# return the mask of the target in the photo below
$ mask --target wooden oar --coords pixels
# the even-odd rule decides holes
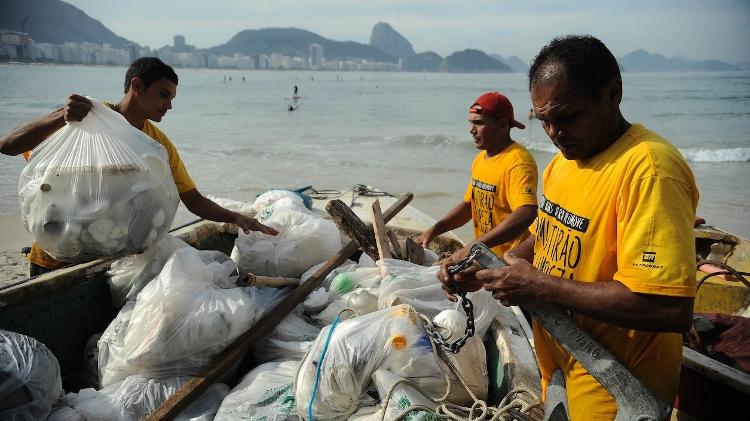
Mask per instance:
[[[241,287],[258,286],[278,288],[293,286],[295,287],[299,285],[301,279],[294,278],[272,277],[262,276],[248,273],[241,276],[236,280],[236,285]]]
[[[313,289],[317,288],[329,273],[339,266],[355,252],[359,247],[356,242],[351,241],[335,255],[331,258],[303,284],[298,287],[288,296],[271,310],[266,312],[251,328],[235,340],[229,347],[212,359],[208,366],[197,375],[189,380],[169,399],[147,418],[148,421],[171,420],[181,412],[193,401],[197,398],[227,370],[243,357],[249,349],[268,333],[300,303],[304,300]],[[413,193],[406,193],[397,200],[383,215],[385,222],[391,219],[413,199]]]

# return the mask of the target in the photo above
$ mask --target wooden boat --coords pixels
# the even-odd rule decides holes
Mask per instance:
[[[118,313],[112,306],[106,274],[112,259],[100,259],[59,270],[0,289],[0,328],[29,335],[46,344],[56,356],[61,366],[65,391],[74,391],[87,386],[83,374],[85,370],[84,348],[90,335],[103,331]],[[533,352],[533,342],[528,324],[519,311],[500,306],[500,310],[485,340],[490,378],[489,404],[496,405],[510,390],[523,389],[531,394],[521,399],[532,405],[541,395],[540,379]],[[672,419],[730,419],[720,414],[738,414],[750,391],[750,376],[686,349],[678,401]],[[236,238],[236,226],[201,220],[179,229],[172,233],[197,248],[218,250],[229,254]],[[701,288],[696,305],[697,312],[718,309],[735,311],[748,303],[750,295],[728,281],[710,280]],[[725,253],[725,262],[741,270],[748,271],[750,242],[715,229],[703,228],[696,230],[696,244],[704,257],[714,242],[732,244],[731,252]],[[371,203],[377,198],[385,210],[396,198],[370,189],[363,191],[349,191],[339,195],[320,195],[313,203],[314,208],[323,209],[329,200],[338,198],[351,205],[352,210],[363,220],[370,220]],[[400,238],[413,238],[434,223],[434,219],[409,205],[386,226]],[[439,255],[453,252],[464,245],[455,235],[449,233],[438,238],[430,246]],[[543,419],[543,408],[535,407],[524,415],[525,419]],[[732,299],[725,298],[727,288],[731,291]]]
[[[703,355],[687,347],[683,347],[683,358],[680,382],[672,418],[682,420],[736,419],[737,415],[743,413],[744,405],[750,397],[750,374],[741,371]],[[709,226],[700,226],[695,229],[697,254],[702,258],[707,258],[724,263],[741,272],[750,272],[750,241]],[[713,313],[734,314],[743,313],[747,318],[750,301],[750,288],[739,282],[713,277],[701,284],[698,290],[694,307],[696,313]],[[699,270],[696,275],[698,281],[707,274]]]

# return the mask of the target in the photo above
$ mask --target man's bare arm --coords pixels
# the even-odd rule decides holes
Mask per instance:
[[[424,247],[426,247],[433,238],[446,232],[460,227],[462,226],[471,220],[471,204],[467,202],[461,201],[439,221],[419,236],[416,240],[416,242]]]
[[[495,298],[508,305],[522,305],[526,303],[544,303],[556,305],[580,314],[622,327],[648,331],[685,332],[692,322],[693,304],[694,299],[690,297],[680,297],[635,293],[618,281],[611,281],[590,283],[561,278],[538,271],[528,261],[505,254],[510,266],[499,269],[482,270],[476,273],[477,283],[484,283],[484,288],[492,291]]]
[[[80,121],[87,115],[91,108],[92,104],[87,98],[73,93],[69,98],[65,106],[47,115],[20,125],[0,139],[0,153],[14,156],[33,149],[53,133],[63,127],[67,121]]]
[[[180,198],[190,212],[205,219],[218,222],[225,222],[237,224],[246,234],[250,231],[259,231],[266,234],[273,235],[279,234],[277,230],[262,224],[255,219],[250,217],[224,208],[203,196],[196,188],[180,194]]]
[[[499,256],[504,258],[508,260],[511,256],[523,259],[533,264],[534,253],[535,235],[530,235],[526,239],[515,247],[511,249],[506,252],[505,256]]]
[[[536,217],[537,213],[537,205],[525,205],[517,208],[506,218],[488,232],[476,239],[476,242],[481,242],[485,244],[489,247],[494,247],[512,240],[525,232]]]

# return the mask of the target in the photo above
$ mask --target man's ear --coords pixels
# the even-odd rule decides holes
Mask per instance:
[[[142,92],[143,88],[143,82],[138,76],[131,78],[130,86],[130,90],[134,90],[134,93],[141,92]]]
[[[608,98],[613,105],[619,106],[621,102],[622,98],[622,81],[621,77],[613,77],[610,81],[605,89]]]

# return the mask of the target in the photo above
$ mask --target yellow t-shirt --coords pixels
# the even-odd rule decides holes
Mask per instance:
[[[537,205],[537,170],[536,163],[532,155],[521,145],[514,141],[500,153],[488,158],[486,151],[479,152],[472,163],[472,179],[465,192],[464,201],[471,204],[475,238],[478,238],[491,230],[505,219],[516,209],[523,205]],[[514,247],[530,235],[526,232],[513,240],[491,248],[499,257],[506,251]]]
[[[678,150],[657,134],[636,123],[618,140],[606,150],[587,160],[566,160],[560,153],[553,159],[543,173],[543,198],[536,223],[530,228],[535,237],[534,266],[545,273],[582,282],[618,281],[637,293],[684,297],[695,297],[695,253],[693,225],[698,198],[698,192],[692,172]],[[623,328],[573,313],[573,320],[619,359],[658,396],[671,405],[677,389],[682,351],[682,339],[679,333],[649,332]],[[612,396],[538,324],[534,322],[534,338],[545,391],[551,375],[558,367],[564,372],[572,419],[613,419],[617,410]]]
[[[148,136],[163,146],[166,150],[172,176],[179,193],[183,193],[196,188],[196,187],[179,155],[177,150],[167,136],[147,119],[141,131]],[[49,269],[56,269],[69,264],[66,262],[58,261],[44,252],[35,241],[27,258],[30,262]],[[24,157],[28,160],[31,154],[28,152],[24,152]],[[104,102],[109,108],[113,107],[110,103]]]

